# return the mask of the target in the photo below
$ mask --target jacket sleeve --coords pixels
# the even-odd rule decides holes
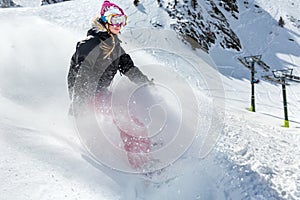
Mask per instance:
[[[81,97],[86,96],[87,96],[88,88],[91,87],[92,76],[93,72],[92,67],[93,66],[95,62],[95,58],[94,58],[88,55],[92,52],[95,45],[90,41],[88,42],[78,42],[76,48],[76,50],[71,59],[69,72],[68,75],[68,84],[69,96],[71,100],[73,100],[80,95]]]
[[[76,58],[77,56],[76,51],[72,56],[70,64],[70,68],[69,70],[67,79],[68,89],[70,99],[72,99],[73,89],[75,81],[76,76],[78,72],[78,65],[75,63],[77,63]]]
[[[119,66],[119,71],[126,76],[132,81],[137,84],[142,84],[150,82],[146,75],[143,74],[134,64],[130,56],[124,52],[124,49],[123,52],[121,56],[120,55]]]

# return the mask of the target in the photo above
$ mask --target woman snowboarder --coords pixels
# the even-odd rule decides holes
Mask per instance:
[[[127,24],[127,17],[119,6],[108,1],[104,1],[100,13],[100,17],[96,17],[92,23],[92,28],[88,31],[86,39],[77,43],[76,50],[72,57],[70,68],[68,75],[68,83],[69,95],[72,102],[70,109],[70,113],[76,116],[85,117],[90,108],[92,103],[97,108],[109,103],[111,97],[111,93],[108,89],[117,72],[117,71],[126,76],[135,83],[140,85],[145,84],[152,84],[152,80],[150,81],[134,64],[131,58],[120,45],[121,42],[117,36],[120,32],[121,28]],[[127,154],[130,165],[135,168],[140,168],[148,161],[144,154],[150,151],[151,142],[147,137],[147,132],[146,128],[138,119],[133,117],[132,119],[135,124],[143,128],[139,136],[134,136],[130,133],[121,129],[114,118],[113,122],[117,127],[120,133],[120,136],[124,144],[124,148]],[[107,115],[112,117],[110,107]],[[87,124],[87,128],[91,128],[91,124]],[[88,122],[92,122],[91,118]]]

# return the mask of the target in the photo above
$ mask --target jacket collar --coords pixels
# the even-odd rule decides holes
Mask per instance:
[[[116,35],[109,33],[108,28],[105,23],[104,25],[99,19],[100,19],[99,17],[95,17],[92,21],[92,28],[88,30],[87,35],[88,36],[98,37],[101,40],[106,40],[110,38],[110,37],[114,37],[114,41],[117,42],[121,43],[121,41]]]

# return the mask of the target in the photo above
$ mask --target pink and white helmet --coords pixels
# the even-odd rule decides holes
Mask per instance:
[[[105,0],[102,5],[102,7],[100,13],[101,18],[102,16],[106,16],[106,17],[112,14],[114,14],[125,15],[125,14],[122,8],[121,8],[117,5],[107,0]]]

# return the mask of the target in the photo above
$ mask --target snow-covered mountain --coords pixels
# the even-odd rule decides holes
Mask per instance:
[[[238,19],[239,8],[237,1],[200,1],[198,4],[197,1],[185,1],[181,2],[177,1],[159,1],[159,5],[167,11],[174,23],[172,26],[177,32],[182,34],[186,37],[189,37],[198,42],[199,47],[207,51],[212,47],[212,45],[217,43],[221,45],[222,47],[239,51],[241,48],[240,40],[239,39],[232,29],[228,20],[227,17],[232,17]],[[227,12],[230,14],[226,16]]]
[[[143,182],[139,176],[109,169],[96,162],[84,149],[84,143],[76,132],[73,121],[67,116],[69,101],[67,91],[66,80],[70,59],[77,41],[84,38],[90,25],[89,20],[98,14],[102,1],[94,0],[77,0],[43,6],[39,0],[14,0],[23,7],[0,10],[0,138],[0,199],[143,199],[300,199],[300,155],[299,150],[300,128],[300,83],[290,82],[286,89],[287,94],[290,128],[283,128],[284,119],[281,86],[264,80],[261,75],[272,75],[272,70],[292,68],[295,76],[300,76],[300,45],[299,14],[300,4],[294,0],[280,1],[257,0],[239,1],[166,1],[144,0],[135,6],[132,1],[113,1],[123,7],[129,18],[129,25],[122,30],[121,38],[123,47],[129,52],[137,66],[154,79],[157,85],[163,85],[176,96],[172,104],[198,116],[199,122],[193,143],[183,154],[151,182]],[[268,73],[256,66],[255,78],[260,79],[260,83],[255,85],[256,112],[249,112],[251,87],[250,82],[250,70],[244,67],[237,59],[253,55],[262,55],[261,59],[272,68]],[[193,95],[182,95],[182,91],[192,91],[197,101],[191,101]],[[186,126],[190,121],[192,115],[187,114],[183,119]],[[286,24],[281,28],[277,22],[281,16]],[[178,127],[171,117],[168,126]],[[184,142],[184,136],[181,143],[173,149],[175,153]],[[160,178],[167,181],[161,184],[156,183]],[[197,103],[199,110],[195,109]]]
[[[157,5],[170,15],[171,24],[167,24],[167,28],[170,26],[185,38],[188,42],[192,42],[192,45],[196,48],[200,48],[207,52],[216,44],[217,44],[226,49],[232,49],[237,51],[241,51],[242,47],[239,36],[235,32],[232,27],[231,23],[238,23],[239,21],[240,13],[248,12],[256,12],[261,14],[265,14],[264,11],[256,1],[222,1],[200,1],[199,3],[196,1],[186,0],[181,2],[176,0],[168,1],[158,0]],[[293,22],[294,26],[299,27],[299,20],[292,15],[286,14],[285,19]],[[41,5],[53,4],[54,3],[64,2],[66,0],[42,0]],[[164,27],[157,20],[150,21],[154,27]],[[9,7],[8,3],[2,2]],[[12,6],[16,5],[12,1]],[[294,5],[293,1],[289,4]],[[142,3],[138,4],[142,6]],[[275,20],[279,20],[279,18]]]

